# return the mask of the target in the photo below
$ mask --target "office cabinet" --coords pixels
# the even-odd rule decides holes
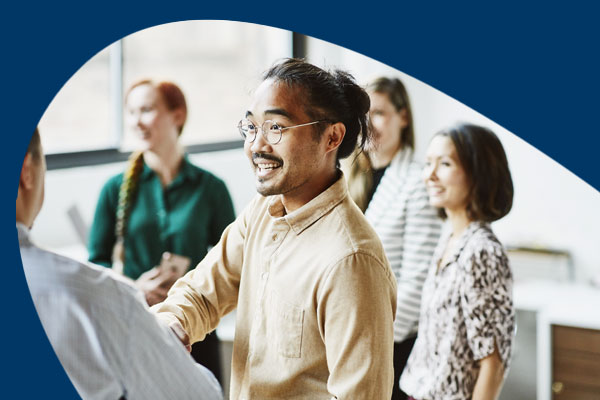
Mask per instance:
[[[552,325],[552,398],[558,400],[568,399],[587,400],[600,400],[600,330],[589,329],[557,325]]]

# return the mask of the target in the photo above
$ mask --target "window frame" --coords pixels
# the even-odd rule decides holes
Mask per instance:
[[[123,96],[113,94],[122,92],[123,82],[123,50],[122,39],[110,45],[109,80],[111,98],[110,112],[112,127],[114,133],[113,142],[116,146],[102,149],[46,154],[47,170],[54,170],[79,167],[100,165],[126,161],[131,155],[131,151],[122,151],[117,147],[123,140],[124,134],[122,124]],[[194,154],[243,148],[244,143],[241,139],[188,145],[184,146],[187,153]],[[306,57],[307,40],[306,36],[295,32],[291,32],[291,57],[300,58]]]

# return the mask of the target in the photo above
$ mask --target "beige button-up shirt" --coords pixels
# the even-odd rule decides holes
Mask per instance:
[[[224,232],[220,241],[201,263],[173,286],[166,301],[153,308],[166,323],[178,319],[193,341],[199,340],[216,327],[221,317],[237,308],[236,331],[233,348],[231,399],[390,399],[393,382],[393,323],[396,305],[396,283],[379,240],[359,209],[348,196],[345,179],[341,176],[332,186],[298,210],[286,215],[280,196],[264,197],[258,196]]]

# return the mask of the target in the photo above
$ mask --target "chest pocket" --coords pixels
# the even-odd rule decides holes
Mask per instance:
[[[282,300],[276,293],[272,293],[271,300],[274,307],[272,330],[273,336],[276,342],[277,348],[280,355],[287,358],[301,358],[304,311],[301,308]]]

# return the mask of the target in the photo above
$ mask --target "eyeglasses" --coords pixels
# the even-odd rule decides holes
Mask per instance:
[[[286,127],[281,127],[277,122],[270,120],[264,121],[261,127],[259,127],[251,121],[247,119],[243,119],[239,121],[238,126],[239,132],[246,142],[251,143],[255,141],[258,130],[262,130],[262,135],[269,144],[278,144],[282,137],[282,132],[289,129],[317,124],[323,122],[332,122],[328,120],[322,120]]]

